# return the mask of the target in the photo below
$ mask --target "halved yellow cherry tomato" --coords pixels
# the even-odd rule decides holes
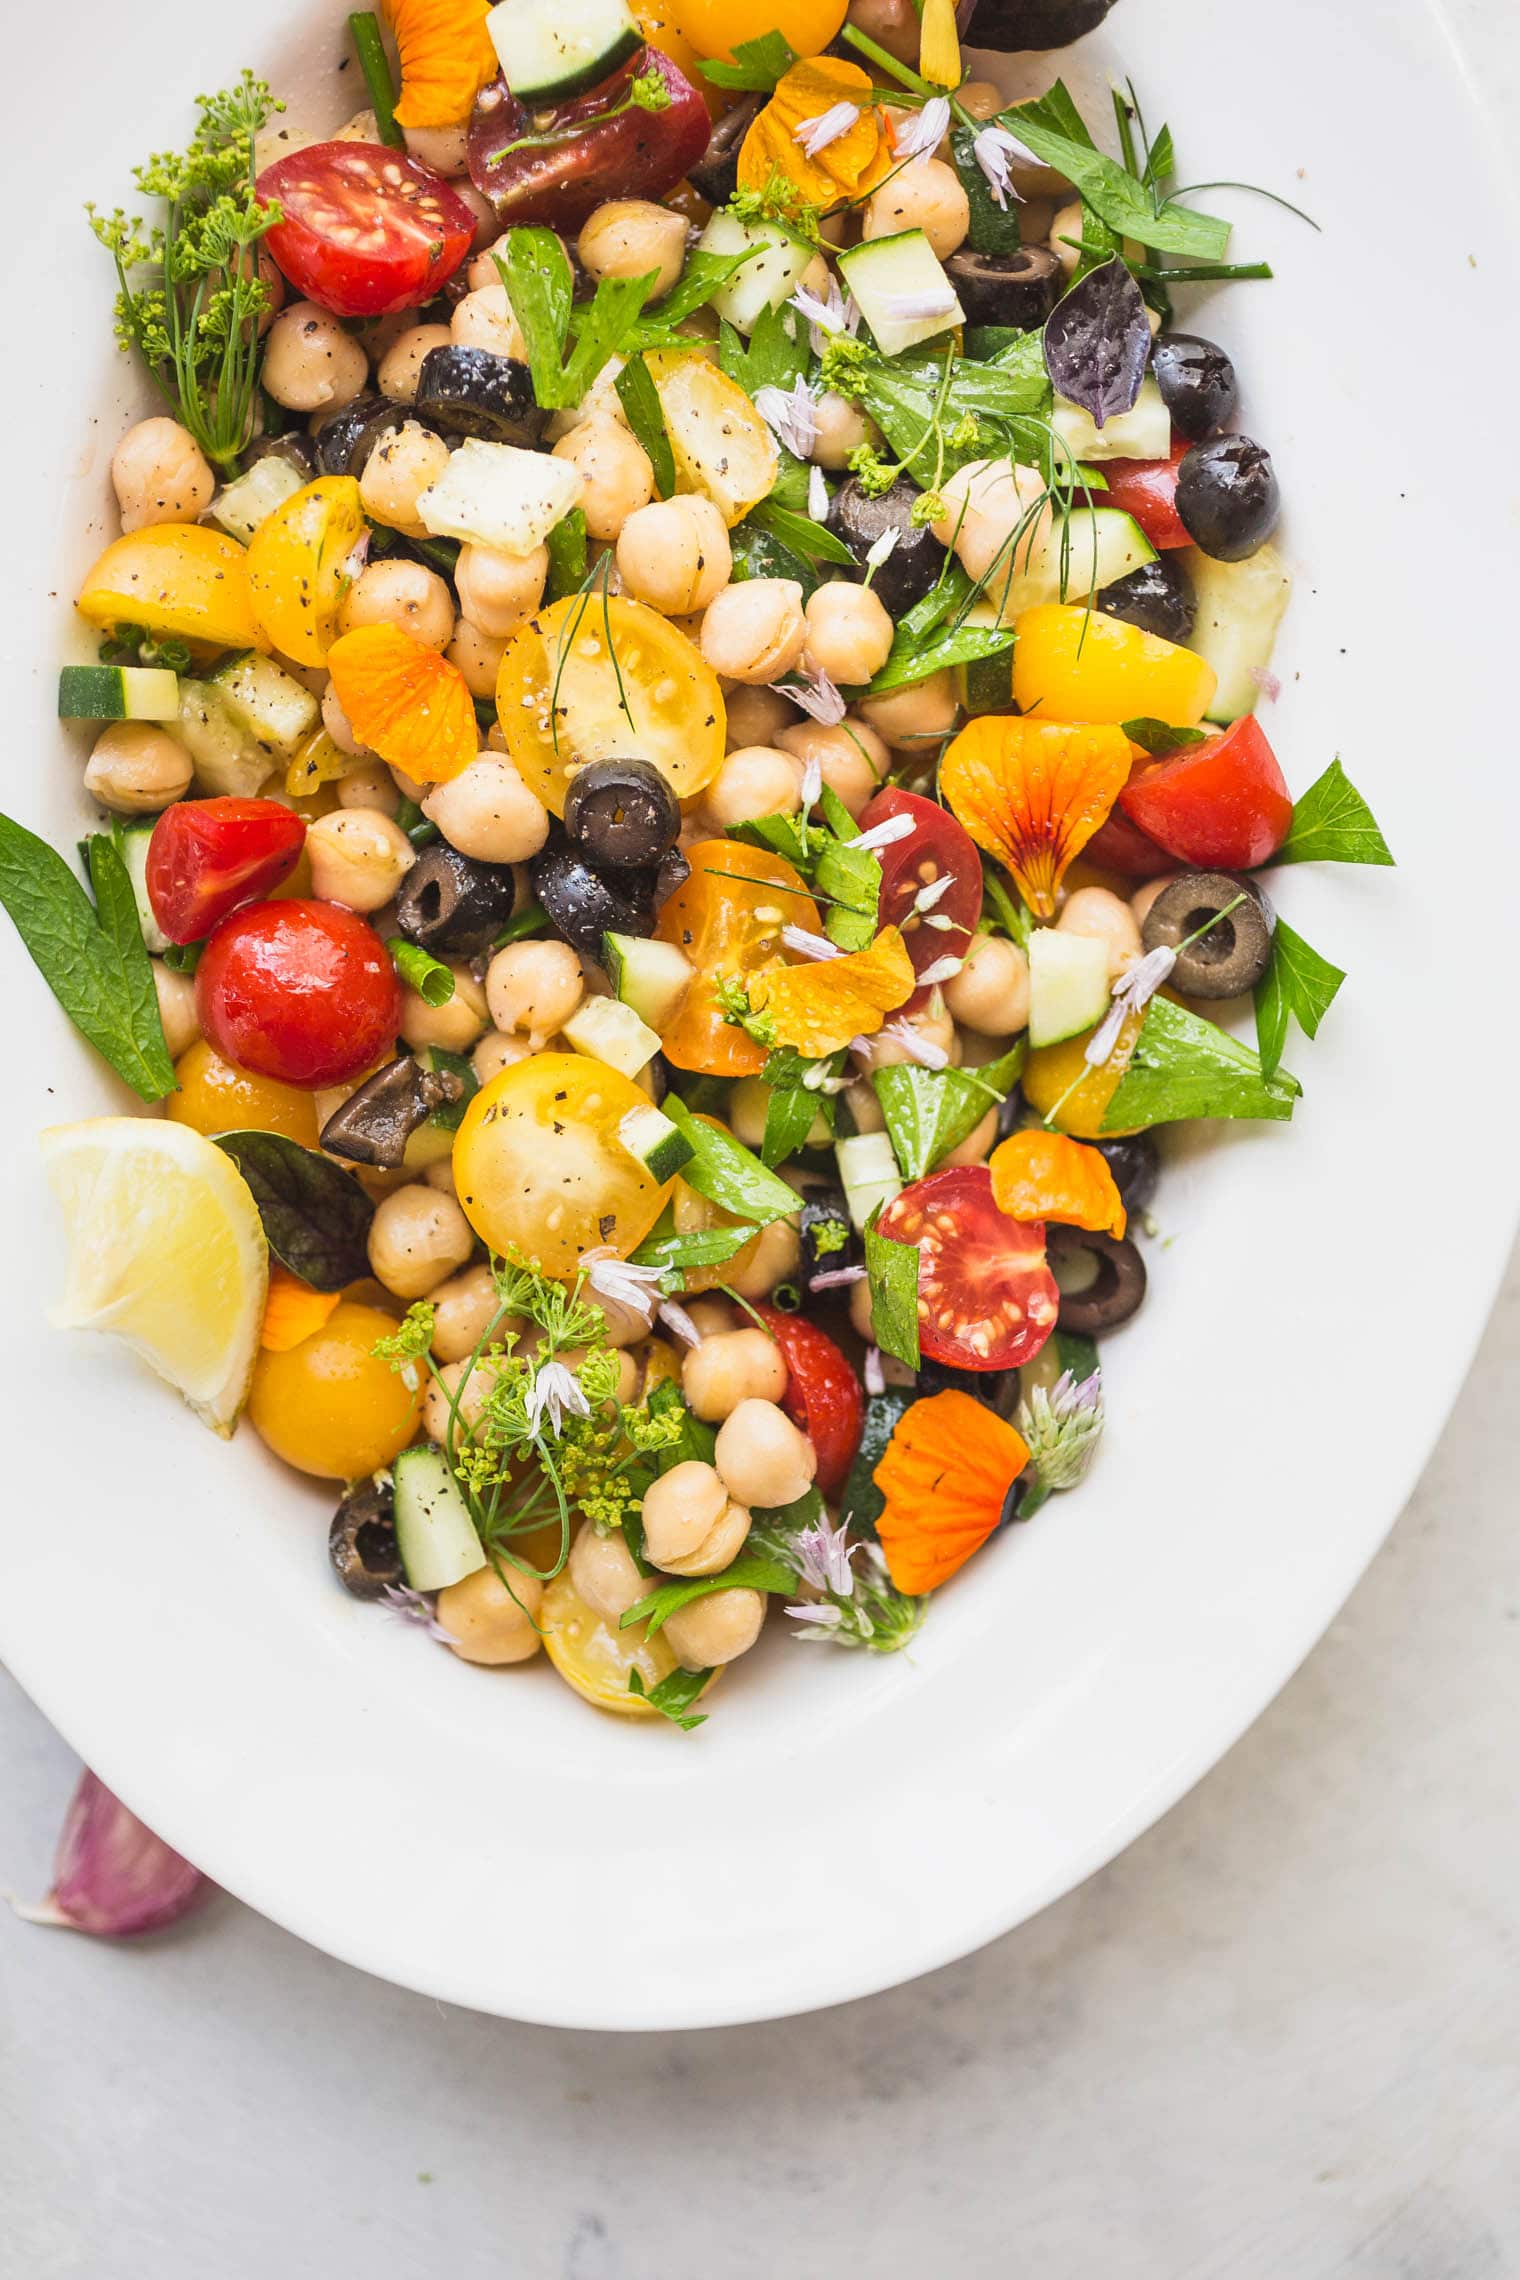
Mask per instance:
[[[1147,717],[1190,728],[1200,722],[1217,689],[1217,674],[1204,658],[1124,621],[1075,605],[1049,604],[1022,612],[1017,621],[1013,668],[1013,694],[1020,711],[1050,723],[1116,724]]]
[[[546,1589],[539,1614],[545,1650],[554,1668],[581,1697],[598,1709],[634,1717],[658,1716],[641,1697],[629,1691],[630,1674],[637,1668],[646,1694],[677,1668],[675,1655],[660,1631],[651,1638],[643,1624],[620,1628],[616,1620],[603,1617],[581,1598],[566,1569]]]
[[[537,1259],[545,1273],[568,1280],[584,1250],[607,1244],[625,1257],[655,1225],[670,1189],[670,1181],[656,1182],[617,1137],[625,1116],[648,1107],[648,1096],[619,1072],[578,1054],[541,1053],[503,1070],[473,1097],[456,1137],[452,1162],[458,1198],[474,1229],[493,1252]]]
[[[240,1068],[221,1058],[204,1038],[196,1040],[179,1059],[175,1072],[179,1088],[166,1101],[166,1116],[208,1136],[236,1130],[251,1130],[280,1134],[308,1148],[317,1148],[319,1122],[313,1094]]]
[[[209,649],[270,647],[251,606],[247,555],[231,537],[204,525],[158,524],[127,534],[111,544],[92,566],[76,603],[80,613],[92,623],[104,626],[127,623],[158,636],[178,638]]]
[[[1028,1103],[1041,1117],[1051,1119],[1056,1130],[1077,1138],[1091,1140],[1118,1136],[1104,1125],[1104,1117],[1131,1057],[1144,1020],[1143,1011],[1129,1015],[1120,1030],[1114,1050],[1102,1067],[1089,1068],[1083,1056],[1094,1031],[1090,1030],[1054,1046],[1038,1048],[1029,1053],[1020,1083]]]
[[[794,867],[772,852],[727,839],[698,842],[689,849],[690,876],[660,908],[656,936],[681,948],[698,972],[662,1043],[667,1058],[682,1069],[726,1077],[755,1076],[764,1067],[767,1051],[740,1028],[726,1022],[715,992],[715,976],[742,980],[782,953],[781,927],[789,922],[816,934],[822,928],[818,910]]]
[[[845,21],[848,0],[671,0],[670,17],[698,55],[705,58],[731,57],[734,47],[779,30],[799,56],[818,56],[837,37]]]
[[[338,634],[338,613],[350,574],[350,560],[365,526],[359,484],[351,476],[323,477],[293,494],[260,523],[248,549],[247,574],[253,610],[268,639],[286,657],[308,666],[322,666]]]
[[[590,762],[608,758],[641,757],[659,770],[681,800],[695,795],[716,776],[724,757],[726,714],[717,678],[685,634],[643,604],[595,591],[564,597],[527,620],[507,641],[500,668],[496,704],[507,748],[523,779],[554,815],[562,815],[571,777]]]
[[[712,363],[702,351],[670,350],[652,351],[645,360],[655,384],[673,452],[677,491],[706,496],[717,508],[731,528],[772,491],[780,465],[779,452],[770,430],[745,391]]]
[[[425,1374],[420,1364],[409,1365],[413,1384],[373,1351],[376,1342],[395,1333],[395,1318],[379,1309],[341,1302],[323,1327],[287,1351],[261,1350],[255,1369],[247,1410],[252,1424],[273,1452],[295,1468],[322,1478],[351,1480],[389,1463],[414,1437],[420,1420]]]

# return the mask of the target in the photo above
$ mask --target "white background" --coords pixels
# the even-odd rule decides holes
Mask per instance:
[[[1514,1769],[1520,1729],[1520,1567],[1513,1492],[1520,1452],[1520,1279],[1515,1274],[1434,1464],[1390,1545],[1309,1667],[1218,1771],[1110,1871],[982,1955],[877,2001],[799,2021],[693,2037],[565,2035],[450,2013],[334,1965],[226,1900],[170,1941],[121,1950],[0,1920],[0,2272],[6,2280],[329,2280],[496,2276],[573,2280],[830,2280],[854,2265],[878,2276],[1033,2274],[1121,2280],[1497,2280],[1520,2269],[1520,2011]],[[0,1884],[39,1893],[74,1767],[15,1688],[0,1691]],[[1496,0],[1451,0],[1477,78],[1507,116],[1520,101],[1520,33]],[[1440,155],[1390,121],[1388,156],[1408,195],[1440,197]],[[502,1942],[533,1947],[504,1907]],[[778,1878],[806,1880],[801,1858],[776,1862]],[[848,1940],[850,1928],[819,1921],[819,1940]]]

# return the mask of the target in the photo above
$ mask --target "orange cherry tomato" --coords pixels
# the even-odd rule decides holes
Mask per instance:
[[[261,1350],[255,1369],[247,1411],[256,1430],[274,1453],[296,1469],[325,1479],[352,1480],[387,1464],[414,1438],[420,1421],[425,1375],[420,1363],[408,1366],[415,1385],[372,1351],[377,1341],[395,1333],[395,1318],[382,1310],[341,1302],[323,1327],[287,1351]]]
[[[767,1052],[742,1029],[725,1022],[715,991],[715,977],[742,980],[782,953],[781,929],[788,922],[815,933],[822,929],[818,910],[795,868],[774,853],[724,838],[695,843],[688,851],[690,878],[661,906],[657,937],[680,947],[696,969],[696,977],[662,1044],[671,1063],[690,1071],[726,1077],[756,1076],[764,1066]]]
[[[313,1150],[318,1144],[319,1119],[313,1094],[226,1062],[203,1037],[190,1046],[175,1066],[179,1089],[170,1095],[165,1107],[168,1117],[209,1136],[237,1129],[277,1133]]]
[[[706,58],[731,57],[734,47],[774,31],[780,31],[798,55],[805,57],[820,55],[840,33],[847,13],[847,0],[672,0],[668,16],[696,54]]]

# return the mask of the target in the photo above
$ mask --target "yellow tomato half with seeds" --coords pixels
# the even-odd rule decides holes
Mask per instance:
[[[106,549],[90,570],[77,601],[78,610],[91,623],[104,626],[126,623],[163,638],[175,637],[208,649],[267,649],[269,644],[252,611],[247,555],[230,536],[203,525],[158,524],[123,536]]]
[[[338,612],[351,575],[351,560],[365,524],[359,485],[352,477],[324,477],[297,491],[264,519],[255,532],[248,551],[247,574],[253,610],[269,641],[284,655],[306,666],[322,666],[338,635]]]
[[[508,751],[527,785],[557,817],[563,814],[570,781],[585,765],[602,759],[640,757],[658,769],[680,799],[689,799],[713,780],[723,763],[727,718],[718,679],[689,638],[650,607],[594,590],[558,600],[524,623],[507,641],[498,677],[497,712]]]
[[[651,1637],[643,1623],[621,1628],[616,1620],[602,1616],[581,1597],[566,1570],[545,1591],[539,1615],[545,1650],[555,1670],[583,1699],[602,1710],[635,1717],[659,1716],[630,1687],[631,1673],[637,1669],[646,1695],[677,1668],[676,1657],[660,1631]]]

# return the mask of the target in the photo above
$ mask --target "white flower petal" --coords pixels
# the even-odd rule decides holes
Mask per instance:
[[[902,161],[934,155],[949,130],[952,109],[947,98],[934,97],[920,108],[912,118],[894,124],[892,137],[895,155]]]
[[[883,819],[880,823],[859,834],[850,844],[854,847],[876,852],[911,835],[919,827],[911,814],[900,814]]]
[[[851,130],[860,116],[859,106],[852,102],[841,101],[815,117],[799,121],[793,130],[793,136],[809,158],[813,157]]]
[[[822,468],[816,464],[810,467],[808,481],[808,512],[811,519],[821,523],[826,520],[830,504],[828,489]]]
[[[819,961],[837,958],[844,954],[838,946],[825,938],[793,924],[785,924],[782,929],[781,938],[784,946],[800,956]]]

